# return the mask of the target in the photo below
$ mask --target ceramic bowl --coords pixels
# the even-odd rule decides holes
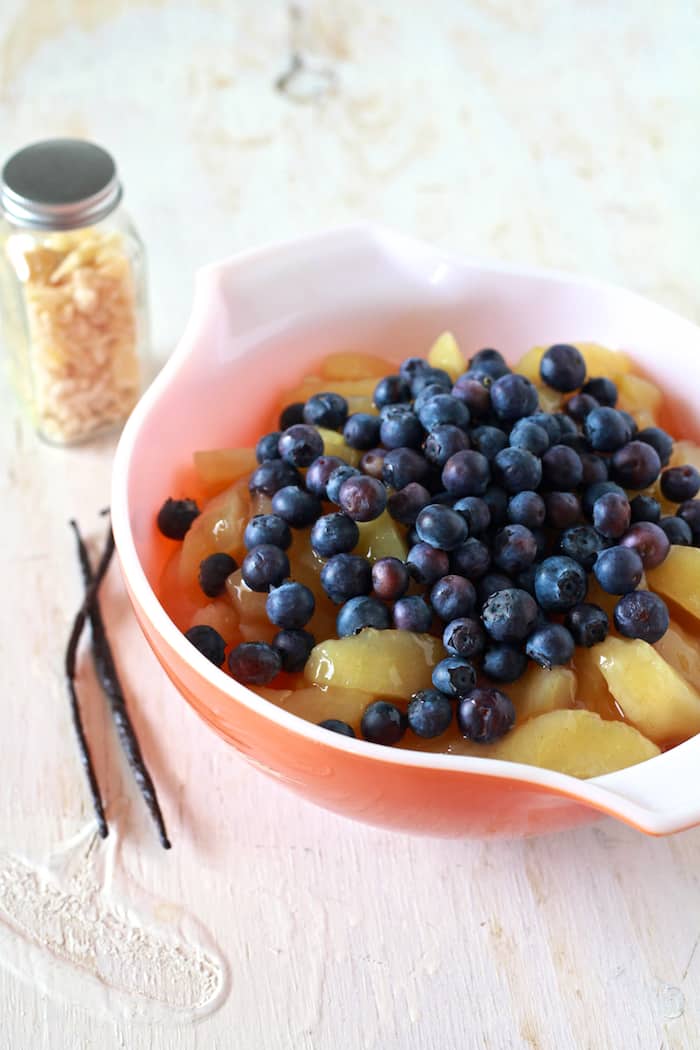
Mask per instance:
[[[115,538],[126,585],[141,627],[168,677],[205,721],[256,766],[304,797],[332,811],[376,825],[443,836],[523,835],[568,828],[606,813],[655,836],[700,824],[700,736],[638,766],[586,781],[521,764],[392,749],[332,734],[267,702],[213,666],[184,639],[157,598],[156,586],[172,545],[155,530],[156,511],[167,496],[184,496],[193,482],[190,465],[193,449],[253,444],[284,389],[301,380],[327,353],[355,347],[397,359],[424,352],[439,332],[451,328],[466,352],[495,345],[513,360],[531,345],[577,340],[592,341],[628,351],[646,376],[659,383],[674,402],[675,433],[699,438],[696,407],[700,396],[700,328],[637,295],[590,280],[533,269],[466,261],[381,229],[363,226],[344,229],[234,256],[199,271],[190,321],[170,361],[136,407],[123,433],[114,463],[112,505]]]

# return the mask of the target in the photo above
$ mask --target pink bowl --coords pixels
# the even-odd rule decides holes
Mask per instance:
[[[604,812],[653,835],[667,834],[700,823],[700,736],[640,765],[587,781],[528,766],[492,760],[394,750],[331,734],[263,700],[213,666],[186,642],[159,602],[154,589],[171,548],[154,527],[155,511],[168,495],[185,495],[191,482],[191,454],[194,449],[252,444],[283,390],[302,379],[327,353],[353,347],[396,358],[423,353],[440,331],[451,328],[466,351],[493,344],[514,358],[533,345],[575,340],[596,342],[627,350],[651,379],[659,382],[674,402],[674,431],[699,438],[695,406],[700,396],[700,328],[632,293],[592,281],[543,271],[459,260],[419,242],[372,227],[354,227],[242,254],[203,269],[198,276],[191,319],[172,358],[133,412],[121,439],[114,464],[112,506],[115,539],[126,583],[139,623],[166,673],[203,719],[258,767],[321,806],[369,823],[417,832],[453,836],[517,835],[552,831],[583,823]]]

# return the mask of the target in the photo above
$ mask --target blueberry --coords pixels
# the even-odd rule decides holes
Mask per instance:
[[[636,436],[637,440],[649,444],[654,448],[658,455],[662,466],[668,465],[673,449],[673,439],[669,434],[660,428],[655,426],[651,426],[639,431]]]
[[[442,471],[442,482],[445,489],[456,497],[483,495],[487,488],[490,480],[490,469],[488,461],[481,453],[471,450],[465,450],[456,453],[448,459]]]
[[[568,611],[564,624],[572,636],[576,645],[589,648],[605,640],[609,631],[609,619],[607,613],[597,605],[590,603],[580,603]]]
[[[385,410],[385,414],[380,423],[380,433],[381,443],[387,450],[402,447],[413,448],[420,448],[424,435],[424,429],[418,417],[412,412],[397,406]]]
[[[452,396],[464,402],[468,409],[472,418],[484,418],[490,410],[490,391],[480,380],[467,374],[458,377],[451,390]]]
[[[496,566],[510,575],[523,571],[535,560],[537,553],[537,544],[531,530],[522,525],[514,524],[506,526],[495,535],[492,548],[493,561]]]
[[[622,409],[618,409],[619,414],[626,423],[628,430],[628,441],[635,438],[639,429],[635,419],[630,413]]]
[[[387,503],[388,512],[395,520],[405,525],[414,525],[419,514],[431,501],[431,494],[423,486],[416,482],[411,482],[401,489],[389,496]]]
[[[558,426],[559,430],[558,441],[561,442],[570,437],[574,437],[578,436],[578,429],[576,423],[566,414],[562,412],[558,412],[553,414],[552,418]]]
[[[387,629],[390,625],[390,616],[387,607],[381,602],[375,598],[364,596],[358,596],[348,600],[341,608],[338,613],[336,622],[338,638],[350,636],[359,633],[363,628]]]
[[[466,496],[456,501],[453,506],[454,510],[459,512],[466,519],[470,536],[480,535],[489,527],[491,520],[491,513],[488,505],[483,498],[472,496]]]
[[[479,604],[483,606],[489,597],[497,592],[513,588],[513,582],[511,578],[502,573],[490,572],[482,577],[477,583],[476,587],[477,591],[477,597]]]
[[[276,634],[272,641],[272,645],[280,657],[283,670],[292,673],[297,673],[303,670],[307,660],[315,644],[314,636],[308,631],[301,629],[283,629]]]
[[[507,493],[513,494],[527,490],[536,490],[539,486],[542,479],[542,461],[526,449],[510,447],[503,450],[497,454],[493,462],[492,470],[495,481],[503,487]]]
[[[271,590],[266,601],[266,612],[269,620],[278,627],[288,629],[302,629],[312,617],[315,610],[315,600],[313,592],[303,584],[293,581],[288,581]]]
[[[488,425],[483,425],[473,429],[470,434],[470,438],[473,449],[479,452],[489,461],[493,461],[498,453],[508,446],[508,438],[502,429]]]
[[[575,645],[571,633],[562,625],[555,623],[550,623],[538,628],[528,639],[526,645],[526,654],[536,663],[548,670],[555,666],[562,666],[568,664],[573,657]]]
[[[350,552],[359,541],[359,529],[355,522],[344,513],[332,513],[321,517],[314,523],[311,530],[310,539],[311,548],[320,557],[329,558],[337,554]]]
[[[176,540],[182,540],[188,531],[195,519],[199,516],[200,512],[196,502],[190,499],[177,499],[167,498],[160,509],[157,518],[157,524],[161,533],[168,538]]]
[[[460,657],[451,656],[444,659],[437,664],[432,673],[432,679],[435,689],[446,698],[457,699],[467,695],[476,685],[476,672],[472,664]]]
[[[546,511],[545,502],[539,494],[533,491],[520,491],[509,500],[507,512],[509,523],[523,525],[530,529],[541,526],[544,522]]]
[[[645,521],[657,524],[660,520],[661,516],[661,505],[655,498],[645,495],[637,495],[630,501],[631,519],[633,523]]]
[[[330,599],[337,604],[341,604],[353,597],[368,594],[372,588],[372,571],[369,564],[365,558],[358,555],[342,553],[332,556],[322,568],[320,576],[321,586]]]
[[[614,610],[615,625],[620,634],[633,639],[640,639],[650,644],[656,643],[667,632],[670,621],[668,608],[660,596],[645,590],[638,590],[621,597]]]
[[[593,571],[602,589],[611,594],[622,595],[633,591],[640,582],[643,572],[643,564],[639,555],[633,550],[627,547],[617,546],[601,552],[596,560]]]
[[[409,571],[405,563],[394,557],[384,557],[376,560],[371,569],[371,583],[377,597],[386,601],[394,601],[402,597],[408,588],[410,581]]]
[[[377,408],[382,408],[387,405],[408,402],[410,399],[410,384],[408,380],[402,376],[396,375],[388,375],[378,382],[373,394],[373,401]]]
[[[469,440],[465,432],[457,426],[449,424],[437,424],[429,433],[424,441],[423,452],[426,461],[432,466],[442,468],[451,456],[460,451],[467,450],[470,446]]]
[[[512,587],[492,593],[485,602],[482,609],[482,618],[486,631],[495,642],[519,643],[528,637],[536,623],[538,611],[536,602],[530,594],[521,589]]]
[[[355,733],[353,728],[347,723],[339,719],[329,718],[318,723],[319,726],[337,734],[346,736],[347,737],[355,738]]]
[[[400,365],[400,375],[405,378],[410,382],[418,375],[426,372],[431,371],[431,366],[428,361],[424,358],[416,356],[411,356],[403,360]]]
[[[450,564],[448,555],[443,551],[432,547],[424,542],[418,542],[410,548],[407,558],[407,562],[412,576],[420,583],[430,586],[449,572]]]
[[[303,422],[303,418],[304,402],[294,402],[284,408],[281,413],[279,419],[279,425],[281,432],[292,426]]]
[[[416,530],[420,540],[436,548],[447,551],[453,550],[465,542],[468,537],[468,526],[463,516],[449,507],[438,504],[429,504],[420,511],[416,520]]]
[[[305,404],[303,412],[304,423],[332,430],[340,430],[344,425],[348,415],[348,405],[346,400],[339,394],[332,392],[321,392],[310,397]]]
[[[304,528],[312,524],[322,513],[321,501],[318,496],[297,486],[285,486],[277,491],[272,498],[272,512],[294,528]]]
[[[186,631],[185,636],[198,650],[204,656],[218,667],[222,667],[225,657],[225,641],[218,631],[207,625],[196,625]]]
[[[559,553],[577,562],[587,571],[591,571],[600,552],[611,545],[591,525],[574,525],[563,532],[559,538],[558,547]]]
[[[407,712],[408,727],[418,736],[422,738],[431,739],[442,735],[447,729],[452,721],[453,709],[449,697],[437,690],[427,689],[414,694],[408,705]]]
[[[328,476],[326,483],[326,495],[328,500],[333,503],[338,504],[340,490],[345,481],[352,477],[358,477],[362,475],[358,469],[347,464],[341,464],[333,469]],[[313,465],[309,470],[313,469]]]
[[[448,623],[444,629],[442,637],[444,647],[450,655],[458,656],[471,660],[483,652],[486,645],[486,638],[482,624],[475,617],[460,617]]]
[[[307,467],[319,456],[323,453],[323,440],[316,427],[305,424],[296,424],[283,432],[278,443],[278,447],[282,460],[286,463],[295,467]]]
[[[364,738],[373,743],[390,746],[400,741],[406,732],[406,718],[396,706],[386,701],[378,700],[368,705],[362,716],[361,723],[361,731]]]
[[[540,607],[548,612],[566,612],[585,600],[587,589],[587,573],[578,562],[571,558],[559,555],[547,558],[538,566],[535,577],[535,594]]]
[[[488,744],[504,736],[511,728],[515,721],[515,709],[511,700],[506,694],[495,688],[475,688],[470,694],[459,701],[457,709],[457,720],[460,731],[465,738],[480,743]]]
[[[535,576],[537,568],[537,564],[533,563],[525,569],[514,574],[511,585],[528,592],[534,597],[535,593]]]
[[[548,449],[543,456],[541,462],[543,483],[549,488],[559,491],[572,491],[580,486],[583,478],[583,468],[579,454],[574,449],[562,444],[557,444]]]
[[[379,418],[368,413],[354,413],[348,417],[343,429],[343,436],[346,444],[353,449],[366,450],[373,448],[379,443],[381,422]]]
[[[322,499],[327,497],[326,486],[329,479],[336,468],[348,465],[338,456],[322,455],[315,459],[308,469],[305,478],[305,485],[307,490]]]
[[[275,546],[284,550],[288,549],[292,541],[292,535],[288,524],[280,517],[274,514],[256,515],[249,520],[244,530],[244,543],[247,551],[262,544]]]
[[[547,530],[540,527],[534,527],[531,531],[536,543],[536,562],[541,560],[549,553],[551,544]]]
[[[281,458],[278,447],[279,438],[281,437],[281,431],[273,431],[260,438],[256,446],[256,458],[258,463]]]
[[[233,677],[246,684],[265,685],[272,681],[282,668],[282,659],[280,653],[272,646],[263,642],[245,642],[236,646],[230,653],[228,659],[228,667]]]
[[[413,411],[417,416],[425,404],[432,398],[438,396],[444,396],[450,393],[450,387],[443,382],[427,382],[424,384],[421,376],[420,383],[420,390],[417,394],[413,403]]]
[[[661,476],[660,486],[663,496],[671,502],[680,503],[691,500],[700,492],[700,471],[691,464],[665,469]]]
[[[476,594],[474,586],[469,580],[461,576],[449,574],[440,579],[434,584],[430,593],[430,601],[435,614],[445,623],[458,618],[469,616],[474,612],[476,604]]]
[[[630,442],[614,453],[611,464],[612,468],[611,473],[612,478],[627,489],[642,489],[651,485],[657,478],[661,469],[660,459],[655,449],[649,444],[636,440]]]
[[[429,631],[432,623],[432,610],[422,597],[414,595],[398,599],[395,603],[393,609],[393,623],[397,629],[420,633],[425,633]]]
[[[475,538],[470,538],[450,553],[449,564],[449,571],[454,574],[461,575],[471,580],[477,580],[487,572],[491,564],[491,555],[488,547],[481,541]]]
[[[624,489],[616,483],[611,481],[602,481],[593,484],[584,490],[582,500],[582,508],[586,517],[592,518],[594,505],[598,498],[608,492],[614,492],[626,497]]]
[[[507,374],[511,371],[502,354],[497,350],[493,348],[484,348],[476,353],[469,361],[469,369],[478,369],[490,376],[495,380]]]
[[[271,544],[264,543],[252,547],[244,558],[241,567],[243,581],[252,590],[258,592],[266,592],[272,587],[277,587],[289,576],[290,570],[289,560],[285,552],[280,548]]]
[[[687,522],[682,518],[677,516],[667,516],[661,518],[659,522],[659,526],[666,534],[671,544],[679,546],[689,546],[693,545],[693,534],[691,529]]]
[[[645,570],[655,568],[664,561],[670,550],[670,541],[663,529],[659,525],[648,522],[640,522],[633,525],[620,540],[620,544],[637,552],[641,559]]]
[[[238,567],[236,560],[226,553],[220,552],[208,556],[200,562],[198,577],[200,586],[205,595],[213,598],[218,596],[224,591],[226,580]]]
[[[565,393],[571,392],[583,386],[586,376],[586,364],[581,352],[573,346],[565,344],[556,344],[547,349],[541,359],[539,372],[543,382],[555,390]]]
[[[418,410],[418,416],[423,427],[428,431],[443,425],[451,425],[461,428],[467,428],[470,418],[469,410],[463,402],[446,393],[434,396],[427,400]]]
[[[606,452],[615,452],[630,440],[630,432],[628,422],[620,411],[611,407],[604,406],[595,409],[589,413],[584,422],[584,430],[585,436],[592,450]]]
[[[609,470],[607,461],[602,457],[594,453],[585,451],[579,453],[582,466],[582,485],[588,486],[601,481],[607,481],[609,477]]]
[[[694,499],[683,501],[676,511],[676,516],[684,521],[690,528],[692,535],[692,541],[694,545],[700,546],[700,500]]]
[[[382,477],[385,458],[387,454],[386,450],[381,448],[375,448],[366,451],[362,456],[360,462],[360,468],[361,472],[378,479]]]
[[[544,412],[538,412],[522,418],[522,423],[532,423],[543,429],[547,434],[550,445],[558,443],[562,436],[562,428],[559,419],[557,415]],[[513,431],[519,426],[519,422],[515,424]],[[572,423],[568,419],[567,424]],[[574,433],[576,428],[573,427]]]
[[[493,383],[495,377],[490,374],[489,370],[481,367],[477,364],[469,364],[466,370],[462,375],[475,379],[482,383],[489,388]]]
[[[499,487],[495,485],[488,487],[483,495],[483,501],[488,505],[491,520],[491,524],[494,528],[502,525],[507,522],[507,515],[508,495]]]
[[[510,447],[525,449],[540,458],[549,447],[551,443],[548,433],[543,427],[527,418],[523,418],[517,421],[511,431],[509,438]]]
[[[560,444],[574,451],[580,457],[582,453],[588,453],[588,444],[583,434],[578,433],[574,434],[563,434],[560,440]],[[581,471],[583,474],[583,467],[581,464]]]
[[[495,681],[510,683],[520,678],[527,668],[527,657],[519,648],[508,644],[499,644],[490,647],[485,653],[482,666],[484,674]]]
[[[601,406],[597,399],[588,393],[580,392],[572,397],[566,405],[566,411],[571,418],[578,422],[582,422],[593,409]]]
[[[417,401],[428,386],[433,387],[438,387],[441,392],[445,393],[449,393],[452,385],[452,380],[446,371],[438,368],[433,368],[429,366],[426,370],[415,376],[411,381],[411,395]]]
[[[499,420],[506,422],[513,422],[536,411],[538,406],[538,393],[534,385],[524,376],[517,374],[507,374],[496,380],[491,387],[491,402],[494,411]]]
[[[248,485],[249,490],[251,494],[259,493],[271,497],[281,488],[288,485],[299,485],[303,483],[300,473],[291,465],[279,459],[263,462],[251,475]]]
[[[618,390],[616,384],[610,379],[606,377],[595,377],[586,381],[582,387],[582,393],[590,395],[596,399],[601,406],[613,407],[616,405],[618,397]]]
[[[385,509],[387,501],[387,492],[383,483],[375,478],[362,476],[348,478],[342,485],[339,492],[338,501],[341,510],[355,522],[366,522],[374,520],[380,516]]]
[[[381,477],[386,486],[399,490],[403,489],[412,482],[422,483],[428,472],[428,463],[421,454],[415,450],[408,448],[397,448],[389,451],[385,455]]]
[[[593,507],[593,524],[597,531],[607,538],[616,539],[623,535],[629,527],[631,519],[631,510],[627,496],[614,492],[606,492],[596,500]]]
[[[581,503],[577,495],[572,492],[563,492],[555,491],[546,494],[544,498],[546,513],[546,524],[552,528],[559,530],[565,530],[576,524],[581,518],[582,512]]]

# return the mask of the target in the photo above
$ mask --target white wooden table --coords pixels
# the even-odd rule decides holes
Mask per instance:
[[[108,622],[145,750],[160,790],[175,849],[161,852],[123,763],[84,656],[84,689],[91,698],[90,729],[114,832],[106,844],[96,843],[61,679],[63,648],[81,590],[67,518],[75,515],[93,537],[103,528],[97,512],[108,500],[112,442],[67,452],[39,445],[3,387],[0,420],[2,507],[0,889],[0,1049],[329,1050],[336,1047],[525,1050],[691,1049],[700,1046],[700,830],[656,842],[611,823],[539,840],[489,843],[416,840],[351,824],[301,803],[255,771],[207,730],[167,683],[139,634],[115,569],[104,596]],[[219,3],[5,0],[0,13],[0,124],[3,152],[50,133],[84,135],[104,142],[118,157],[130,205],[150,249],[155,350],[164,359],[186,319],[194,269],[205,261],[264,240],[357,218],[380,220],[467,252],[584,270],[625,283],[698,319],[697,123],[699,10],[678,4],[594,5],[441,0],[429,7],[400,0],[316,0],[290,15],[284,3],[226,0]],[[288,67],[291,47],[300,49],[308,70],[282,96],[272,83]]]

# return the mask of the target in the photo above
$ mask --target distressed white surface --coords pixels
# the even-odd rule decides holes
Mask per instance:
[[[567,267],[617,280],[700,319],[700,210],[697,206],[700,11],[697,4],[515,3],[509,0],[415,4],[400,0],[319,0],[305,4],[293,34],[314,70],[294,86],[297,95],[327,94],[307,105],[278,95],[271,84],[289,63],[290,25],[286,5],[272,0],[152,4],[91,0],[5,0],[0,13],[0,126],[4,152],[44,134],[84,134],[106,142],[119,159],[130,205],[150,251],[157,354],[165,357],[186,320],[194,268],[206,260],[270,239],[357,218],[377,219],[470,253]],[[700,1046],[700,831],[656,842],[610,823],[574,833],[519,843],[428,842],[356,826],[309,807],[251,769],[202,725],[167,684],[140,637],[115,573],[109,578],[108,618],[146,753],[154,768],[175,848],[163,854],[129,780],[96,692],[89,726],[121,846],[106,891],[113,913],[169,944],[178,939],[229,967],[230,991],[219,1010],[194,1023],[130,1018],[79,969],[50,973],[31,947],[20,959],[7,925],[0,925],[0,1050],[201,1050],[472,1047],[493,1050],[684,1050]],[[2,778],[0,798],[0,890],[18,857],[39,866],[87,828],[90,816],[60,678],[63,645],[80,591],[67,518],[73,514],[95,535],[108,493],[111,444],[65,452],[39,446],[3,388],[0,421],[2,520]],[[72,867],[52,873],[66,892]],[[197,966],[190,985],[178,1002],[192,1002]]]

